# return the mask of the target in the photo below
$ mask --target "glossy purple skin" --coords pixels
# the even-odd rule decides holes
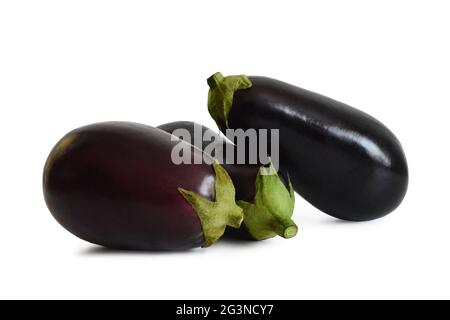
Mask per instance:
[[[171,153],[173,146],[179,142],[171,140],[171,135],[161,130],[140,124],[123,122],[107,122],[85,126],[70,132],[66,137],[75,136],[73,140],[53,161],[49,155],[44,176],[44,194],[48,207],[57,221],[73,234],[89,242],[112,248],[142,250],[179,250],[202,246],[204,242],[203,233],[198,215],[178,191],[179,187],[185,188],[213,201],[214,199],[215,175],[212,166],[207,164],[195,165],[184,164],[176,165],[171,161]],[[52,152],[58,150],[58,144]],[[202,152],[196,149],[192,152]]]
[[[236,200],[241,200],[253,203],[255,195],[255,182],[260,166],[251,164],[244,164],[226,163],[226,160],[222,165],[230,176],[233,182],[236,192]],[[172,134],[176,129],[184,129],[188,131],[193,139],[195,132],[195,126],[200,126],[203,134],[207,131],[211,132],[211,135],[215,137],[214,143],[220,144],[224,145],[223,150],[227,151],[225,145],[232,144],[224,139],[217,133],[205,126],[189,121],[176,121],[158,126],[158,128]],[[230,236],[234,238],[244,239],[248,240],[253,238],[248,232],[243,223],[240,228],[227,228],[226,236]],[[197,146],[204,150],[212,142],[208,141],[202,141],[202,146]],[[226,152],[224,152],[224,158],[226,158]],[[194,141],[189,141],[190,143],[194,143]]]
[[[225,163],[221,163],[222,165],[230,176],[236,190],[236,199],[251,202],[253,201],[255,194],[255,181],[260,167],[259,165],[228,163],[225,159]],[[231,143],[222,138],[219,134],[207,127],[190,121],[178,121],[174,122],[168,123],[156,127],[171,134],[178,129],[184,129],[188,131],[193,139],[194,135],[194,128],[196,125],[201,127],[203,135],[205,131],[210,131],[215,138],[214,143],[226,145]],[[204,151],[207,146],[212,142],[209,141],[202,141],[202,145],[198,147]],[[187,141],[193,144],[195,141]],[[222,149],[226,151],[226,146]]]
[[[305,199],[320,210],[330,215],[341,219],[353,221],[367,221],[382,217],[393,211],[401,202],[406,194],[408,183],[408,168],[406,158],[399,140],[384,124],[364,112],[324,96],[271,78],[253,76],[249,78],[252,83],[251,88],[234,92],[232,108],[228,116],[228,126],[232,129],[279,129],[280,139],[280,174],[288,174],[296,191]]]

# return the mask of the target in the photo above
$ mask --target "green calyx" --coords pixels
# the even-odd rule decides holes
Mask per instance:
[[[270,168],[262,167],[257,175],[256,184],[256,193],[253,203],[242,201],[238,201],[238,205],[244,210],[244,223],[249,232],[255,239],[260,240],[268,239],[277,235],[287,239],[293,237],[297,234],[298,228],[291,218],[292,217],[295,202],[294,191],[291,183],[289,180],[289,191],[285,186],[279,177],[272,165]]]
[[[204,247],[207,247],[215,243],[224,233],[227,226],[239,228],[243,220],[243,210],[235,203],[235,190],[231,178],[222,166],[217,161],[212,165],[215,172],[215,201],[211,201],[195,193],[179,187],[178,190],[181,194],[191,205],[198,215],[200,220],[205,240]]]
[[[239,90],[250,88],[252,84],[249,78],[245,75],[236,75],[224,77],[219,71],[207,79],[207,82],[210,88],[208,95],[208,109],[210,114],[217,124],[219,128],[223,129],[228,127],[228,116],[232,106],[234,93]]]

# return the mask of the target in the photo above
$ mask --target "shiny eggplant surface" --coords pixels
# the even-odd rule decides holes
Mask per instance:
[[[188,121],[177,121],[158,126],[158,128],[183,139],[189,138],[189,143],[193,144],[209,155],[218,159],[231,178],[235,187],[237,203],[244,208],[244,222],[240,229],[228,228],[226,234],[235,238],[263,240],[277,235],[287,238],[295,236],[297,232],[297,227],[291,219],[294,205],[293,192],[289,194],[289,184],[279,178],[275,172],[267,176],[262,176],[260,171],[269,170],[258,164],[237,164],[237,147],[217,133],[207,127],[197,123]],[[256,198],[263,199],[256,207]],[[265,196],[265,192],[279,196]],[[179,130],[181,129],[188,133],[187,137]],[[255,213],[255,219],[248,218]],[[231,154],[226,152],[232,150]],[[290,205],[285,207],[286,203]]]
[[[172,136],[161,130],[149,126],[125,122],[106,122],[86,126],[73,130],[60,140],[51,152],[45,166],[43,183],[45,199],[48,207],[58,222],[73,234],[87,241],[108,247],[122,249],[149,250],[178,250],[210,245],[220,237],[228,224],[238,228],[242,218],[242,211],[234,202],[234,189],[229,177],[220,165],[196,164],[173,164],[171,157],[172,149],[180,141],[173,141]],[[207,221],[216,221],[212,214],[221,219],[220,223],[210,226]],[[193,153],[202,153],[199,149],[191,148]],[[219,189],[221,198],[216,197]]]
[[[195,145],[203,151],[209,147],[211,142],[215,145],[220,145],[217,149],[222,157],[223,161],[220,162],[232,179],[236,192],[236,198],[239,200],[251,201],[255,195],[255,182],[260,166],[255,164],[236,164],[235,158],[233,156],[233,163],[228,163],[226,160],[226,147],[232,144],[210,128],[190,121],[178,121],[164,124],[156,127],[171,134],[175,133],[176,130],[183,129],[188,131],[192,139],[189,143],[194,144],[195,129],[197,127],[203,136],[207,132],[209,132],[209,136],[214,137],[214,141],[201,140],[199,145]],[[220,155],[213,153],[207,154],[213,157],[217,157]],[[230,146],[235,149],[234,145]]]
[[[309,202],[322,211],[337,218],[354,221],[364,221],[383,217],[392,211],[400,204],[406,193],[408,182],[408,169],[406,159],[400,142],[386,126],[368,114],[342,103],[321,95],[271,78],[255,76],[236,76],[224,77],[218,72],[207,80],[210,87],[208,106],[211,114],[223,132],[226,128],[237,129],[279,129],[279,159],[281,172],[289,175],[296,191]]]

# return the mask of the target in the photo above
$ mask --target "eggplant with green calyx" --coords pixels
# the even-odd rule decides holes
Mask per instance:
[[[223,77],[219,72],[208,78],[209,91],[208,100],[209,112],[223,133],[227,128],[236,129],[279,129],[279,165],[281,174],[289,174],[295,189],[299,194],[317,208],[328,214],[341,219],[353,221],[365,221],[380,218],[393,211],[401,202],[405,196],[408,184],[408,170],[406,158],[399,140],[395,136],[385,125],[369,115],[345,104],[307,90],[270,78],[244,75]]]
[[[172,151],[174,146],[184,142],[159,129],[135,123],[121,122],[106,122],[86,126],[73,130],[61,139],[52,150],[45,164],[43,183],[44,194],[47,205],[53,215],[60,224],[73,234],[89,242],[111,248],[137,250],[179,250],[211,245],[222,236],[227,226],[238,228],[243,220],[242,210],[235,202],[235,189],[229,176],[222,166],[198,149],[188,145],[193,157],[201,157],[208,160],[200,164],[175,164],[172,160]]]
[[[295,198],[293,188],[289,181],[285,182],[279,177],[273,166],[266,167],[258,164],[237,164],[237,151],[235,145],[212,130],[195,122],[185,121],[178,121],[157,126],[158,128],[174,135],[194,145],[218,160],[229,174],[236,189],[236,197],[238,205],[244,209],[244,222],[241,228],[228,230],[227,233],[240,238],[249,238],[259,240],[267,239],[278,235],[285,238],[293,238],[297,233],[298,228],[292,219]]]

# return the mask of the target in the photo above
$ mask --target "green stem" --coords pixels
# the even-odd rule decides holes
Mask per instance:
[[[208,110],[212,117],[216,122],[219,128],[223,129],[228,127],[228,116],[232,106],[234,93],[239,90],[251,88],[252,84],[249,78],[245,75],[237,75],[224,77],[219,71],[207,79],[207,82],[210,88],[208,95]]]
[[[287,239],[293,237],[297,234],[298,228],[291,218],[292,218],[295,201],[294,191],[292,185],[289,180],[289,191],[285,186],[277,174],[275,169],[271,166],[270,168],[261,167],[256,180],[256,194],[253,203],[242,201],[238,201],[238,205],[244,210],[244,223],[248,231],[255,239],[260,240],[268,239],[277,235]]]
[[[223,81],[224,77],[219,71],[208,78],[207,81],[208,84],[211,89],[212,90],[213,90],[219,86],[222,81]]]
[[[243,220],[243,210],[235,203],[235,190],[231,178],[222,166],[217,161],[213,165],[215,173],[215,201],[211,201],[191,191],[181,188],[177,188],[181,194],[191,205],[198,215],[201,223],[205,241],[204,247],[207,247],[215,243],[224,233],[227,226],[239,228]]]

